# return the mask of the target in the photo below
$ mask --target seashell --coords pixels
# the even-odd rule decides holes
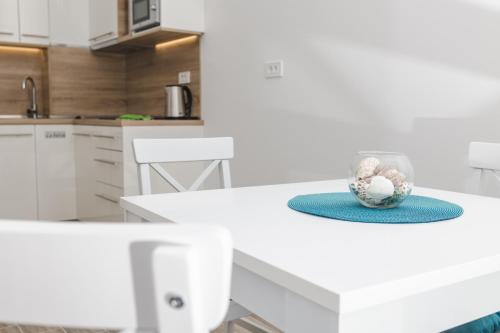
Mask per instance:
[[[397,187],[401,185],[406,179],[405,175],[393,168],[388,169],[388,168],[384,169],[383,169],[376,174],[379,176],[383,176],[391,181],[395,187]]]
[[[364,180],[358,180],[354,182],[351,186],[353,190],[359,199],[364,200],[366,199],[367,195],[367,189],[369,186],[369,184]]]
[[[358,179],[362,179],[376,175],[375,174],[375,170],[380,164],[380,160],[376,158],[372,157],[370,157],[362,160],[359,165],[356,174],[356,178]]]
[[[371,199],[375,202],[380,202],[385,199],[392,196],[395,191],[394,185],[391,180],[383,176],[376,176],[373,177],[369,186],[366,191],[367,198]]]
[[[395,194],[399,196],[405,196],[409,194],[410,194],[411,191],[410,186],[408,182],[405,181],[395,188]]]

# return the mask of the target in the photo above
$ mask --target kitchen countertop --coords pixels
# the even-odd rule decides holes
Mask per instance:
[[[143,121],[125,120],[103,119],[69,119],[61,118],[41,119],[19,118],[13,118],[9,119],[0,119],[0,125],[77,125],[100,126],[113,126],[117,127],[136,126],[204,126],[204,120],[155,120]]]

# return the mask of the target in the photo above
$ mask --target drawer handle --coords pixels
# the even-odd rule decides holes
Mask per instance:
[[[0,35],[14,35],[14,33],[13,32],[1,31],[0,30]]]
[[[123,190],[123,187],[108,183],[100,180],[96,180],[96,182],[102,184],[106,186],[112,187],[120,190]]]
[[[119,163],[114,161],[102,159],[94,159],[95,163],[96,162],[102,163],[115,166],[119,165],[117,164]]]
[[[30,133],[20,133],[18,134],[0,134],[0,137],[5,137],[3,138],[12,137],[29,137],[34,135]]]
[[[34,34],[26,33],[22,33],[22,36],[28,37],[41,38],[46,38],[50,37],[48,35]]]
[[[115,136],[101,135],[95,135],[97,134],[93,135],[94,137],[99,138],[113,139],[117,139],[116,138]]]
[[[109,151],[122,153],[123,151],[119,149],[108,148],[102,147],[96,147],[96,149],[105,151]]]
[[[111,202],[115,204],[117,204],[120,202],[117,199],[111,198],[101,194],[95,194],[96,197],[100,198],[109,202]]]
[[[73,133],[74,136],[89,137],[92,135],[85,133]]]

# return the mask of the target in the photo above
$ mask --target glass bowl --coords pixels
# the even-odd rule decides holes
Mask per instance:
[[[351,164],[349,176],[349,190],[362,205],[371,208],[385,209],[397,207],[411,194],[414,182],[414,173],[412,165],[407,156],[401,153],[373,151],[362,151],[356,155]]]

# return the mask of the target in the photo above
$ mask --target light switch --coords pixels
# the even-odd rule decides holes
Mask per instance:
[[[284,76],[284,61],[283,60],[279,60],[275,61],[265,62],[265,77],[268,78],[280,78]]]
[[[187,84],[191,83],[191,72],[189,71],[183,71],[185,72],[180,72],[178,75],[178,83],[181,84]]]

